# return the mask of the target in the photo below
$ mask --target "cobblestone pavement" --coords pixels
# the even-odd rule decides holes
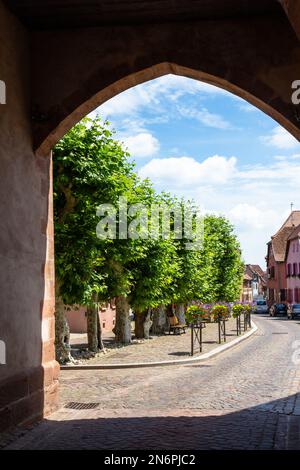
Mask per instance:
[[[294,340],[300,340],[300,322],[261,316],[255,316],[259,330],[249,339],[221,355],[199,364],[180,366],[140,369],[81,371],[63,371],[61,375],[61,409],[46,420],[8,446],[13,449],[300,449],[300,365],[296,365],[295,359],[300,359],[299,346]],[[72,409],[67,407],[69,402],[78,402],[87,406],[94,403],[95,409]]]
[[[166,361],[189,358],[191,349],[191,336],[190,331],[188,328],[185,334],[168,334],[161,336],[153,336],[152,339],[114,349],[107,349],[108,353],[104,355],[101,354],[94,358],[92,358],[87,361],[80,361],[84,364],[107,364],[145,362]],[[203,354],[219,346],[218,341],[218,324],[209,322],[203,330]],[[229,342],[236,339],[236,320],[232,318],[226,322],[226,341]],[[195,347],[195,356],[199,354]],[[105,338],[106,345],[110,338]]]

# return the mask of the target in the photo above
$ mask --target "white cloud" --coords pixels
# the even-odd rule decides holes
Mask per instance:
[[[298,146],[300,147],[299,143],[290,133],[280,126],[276,126],[270,133],[271,134],[267,135],[261,137],[261,141],[267,145],[275,147],[281,149],[292,149]]]
[[[149,127],[154,124],[164,123],[176,119],[190,118],[209,128],[223,129],[226,138],[226,130],[234,127],[217,111],[211,112],[210,104],[214,102],[215,96],[226,95],[237,111],[249,113],[257,109],[243,100],[221,89],[199,81],[173,75],[167,75],[132,88],[108,101],[98,109],[100,115],[113,121],[113,125],[118,131],[118,139],[125,143],[134,158],[153,158],[140,169],[141,176],[151,178],[158,190],[168,190],[178,195],[193,198],[208,211],[226,214],[234,224],[243,248],[244,256],[247,262],[263,264],[267,241],[278,228],[290,210],[290,201],[295,202],[295,209],[300,209],[300,195],[298,190],[300,177],[300,147],[296,139],[278,125],[270,131],[259,131],[264,135],[259,138],[255,131],[254,139],[278,150],[294,150],[294,156],[277,155],[269,165],[260,164],[241,166],[235,157],[227,157],[218,155],[210,156],[200,162],[188,156],[172,157],[176,155],[185,155],[183,148],[177,150],[171,138],[168,144],[172,158],[158,158],[159,142]],[[224,109],[224,116],[231,116]]]
[[[275,161],[269,165],[255,165],[241,166],[235,157],[213,156],[199,162],[190,157],[169,158],[153,159],[141,168],[140,173],[142,177],[149,176],[154,183],[157,190],[168,190],[172,193],[194,199],[207,212],[220,213],[229,218],[234,225],[242,246],[245,262],[257,263],[265,267],[266,244],[277,230],[290,212],[290,203],[294,202],[294,208],[300,210],[300,195],[299,191],[300,171],[300,163],[299,158],[287,157],[283,160]]]
[[[233,207],[228,211],[228,215],[231,221],[236,224],[245,228],[262,229],[268,228],[272,225],[277,222],[278,218],[276,211],[265,206],[265,204],[257,203],[255,204],[243,203],[239,203]]]
[[[228,95],[228,92],[212,85],[192,79],[180,76],[169,74],[141,84],[127,90],[117,95],[99,107],[96,111],[102,116],[109,119],[112,115],[115,119],[140,117],[140,113],[146,109],[155,113],[155,120],[167,120],[169,116],[164,113],[167,100],[170,105],[176,103],[181,97],[189,95],[197,95],[201,98],[205,98],[209,95]],[[203,123],[208,122],[208,126],[212,122],[214,115],[211,115],[205,108],[199,112],[203,115]],[[221,117],[216,116],[217,122],[221,123]],[[236,98],[233,94],[231,98]]]
[[[148,177],[158,184],[174,187],[193,187],[199,184],[224,184],[231,178],[235,172],[236,158],[232,157],[228,158],[216,155],[206,159],[201,163],[190,157],[184,157],[160,158],[153,159],[144,166],[140,171],[141,177]]]
[[[112,116],[116,116],[123,115],[128,116],[136,113],[140,107],[145,107],[157,103],[155,96],[142,86],[136,86],[125,91],[117,95],[106,102],[98,108],[98,112],[102,115],[107,117]]]
[[[243,102],[239,104],[238,107],[241,111],[243,111],[247,113],[250,113],[258,111],[258,109],[254,106],[249,103],[245,102]]]
[[[159,150],[160,146],[158,139],[150,133],[146,132],[142,132],[133,136],[127,136],[122,139],[126,148],[127,148],[132,157],[141,158],[154,156]]]
[[[223,117],[217,114],[209,112],[206,108],[202,107],[201,109],[194,108],[188,107],[190,108],[178,106],[178,110],[181,115],[188,118],[196,119],[206,126],[221,129],[229,129],[231,126],[229,122],[223,119]]]

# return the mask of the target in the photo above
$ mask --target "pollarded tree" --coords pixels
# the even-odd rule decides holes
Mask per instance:
[[[138,266],[134,267],[134,282],[131,293],[131,304],[135,312],[135,334],[137,338],[145,338],[149,337],[149,330],[151,325],[149,321],[150,311],[163,305],[167,305],[171,302],[176,290],[176,281],[180,275],[180,265],[173,240],[149,240],[147,244],[147,257],[142,260]]]
[[[243,265],[240,246],[231,224],[225,217],[212,215],[206,215],[204,221],[204,244],[202,253],[201,268],[201,274],[202,282],[200,283],[199,298],[205,302],[213,302],[221,300],[228,301],[235,301],[239,296],[240,288],[242,280]]]
[[[98,299],[103,297],[107,291],[105,267],[106,258],[101,253],[104,244],[96,237],[96,228],[98,220],[96,209],[100,203],[116,203],[119,197],[129,185],[128,181],[135,177],[132,164],[128,160],[128,155],[117,141],[113,139],[112,132],[108,128],[107,122],[103,124],[99,119],[93,120],[86,118],[70,130],[56,146],[54,150],[54,214],[55,236],[56,286],[56,348],[57,358],[61,363],[70,359],[69,350],[65,340],[67,330],[64,312],[64,305],[81,304],[87,305],[90,316],[96,316]],[[91,349],[95,348],[95,331],[93,335],[89,335]],[[89,325],[95,325],[95,321],[90,321]]]
[[[172,300],[175,304],[175,312],[180,323],[185,323],[185,309],[187,304],[192,301],[198,299],[201,286],[203,281],[201,267],[202,269],[203,237],[203,218],[199,213],[199,209],[193,201],[189,201],[181,200],[179,203],[182,213],[183,227],[182,238],[174,241],[176,248],[177,255],[180,265],[180,276],[176,279],[177,288]]]
[[[132,186],[123,195],[127,202],[128,226],[126,230],[127,239],[105,240],[105,222],[109,226],[110,220],[107,214],[99,223],[99,231],[104,239],[106,263],[105,269],[107,276],[108,290],[116,299],[116,323],[114,331],[116,336],[116,340],[123,343],[129,343],[131,339],[131,324],[129,316],[130,307],[134,308],[135,314],[136,337],[148,336],[149,330],[149,309],[170,301],[171,296],[170,292],[174,287],[173,282],[174,274],[178,269],[175,248],[171,239],[162,239],[151,236],[151,221],[150,214],[152,205],[159,203],[160,197],[155,194],[151,183],[147,180],[141,180],[137,178]]]

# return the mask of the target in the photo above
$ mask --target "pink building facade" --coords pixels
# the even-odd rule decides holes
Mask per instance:
[[[70,329],[71,333],[87,333],[87,324],[86,313],[87,307],[81,306],[77,309],[67,310],[66,312],[66,316]],[[113,300],[111,302],[101,306],[99,309],[99,318],[102,328],[102,332],[111,332],[115,325],[115,305]]]
[[[290,236],[288,240],[286,262],[287,289],[287,301],[290,303],[300,303],[300,226],[297,226],[293,232]]]

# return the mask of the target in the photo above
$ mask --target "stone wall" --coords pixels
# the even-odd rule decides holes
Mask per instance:
[[[6,364],[0,364],[0,428],[3,429],[36,418],[56,407],[58,365],[54,360],[54,305],[53,280],[54,268],[51,175],[51,157],[36,157],[33,152],[30,116],[30,75],[29,39],[26,32],[16,19],[9,14],[0,2],[0,79],[6,83],[6,104],[0,104],[0,267],[0,318],[0,340],[4,341],[6,346]]]

